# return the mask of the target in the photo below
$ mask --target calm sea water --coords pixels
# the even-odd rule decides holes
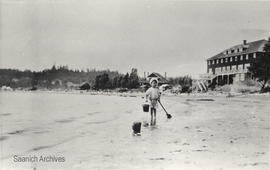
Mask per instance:
[[[137,120],[141,120],[145,115],[142,111],[141,105],[143,101],[140,97],[127,97],[81,94],[55,93],[41,92],[0,92],[0,99],[1,147],[1,160],[5,163],[6,167],[20,168],[24,167],[27,168],[35,165],[32,163],[18,165],[11,162],[14,155],[53,155],[64,156],[67,160],[64,165],[54,164],[57,168],[65,165],[69,167],[73,163],[79,163],[79,160],[90,159],[97,159],[102,152],[108,155],[113,151],[111,147],[115,140],[132,140],[131,129],[132,123]],[[119,143],[113,147],[121,147],[121,142],[117,142]]]
[[[38,92],[0,92],[0,169],[105,169],[180,169],[217,169],[246,169],[244,165],[252,163],[260,165],[255,169],[267,169],[269,157],[269,95],[263,96],[241,96],[232,98],[209,96],[205,97],[214,99],[210,101],[196,100],[203,97],[199,95],[168,97],[162,99],[163,104],[173,116],[171,120],[166,119],[165,113],[159,108],[157,116],[157,127],[142,127],[142,136],[133,136],[131,126],[134,121],[146,121],[150,119],[149,113],[143,113],[141,104],[144,100],[140,97],[128,97],[82,94]],[[22,163],[14,162],[14,155],[21,156],[43,156],[64,157],[66,162],[26,162]],[[246,155],[239,159],[239,155]]]

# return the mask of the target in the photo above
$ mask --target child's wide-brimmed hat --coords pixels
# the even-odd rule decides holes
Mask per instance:
[[[156,81],[158,85],[158,79],[156,78],[152,78],[150,79],[150,83],[151,85],[153,81]]]

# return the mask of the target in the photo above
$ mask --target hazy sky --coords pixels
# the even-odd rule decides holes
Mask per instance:
[[[233,45],[240,44],[244,39],[251,41],[270,38],[270,2],[184,2],[172,0],[92,0],[86,1],[82,0],[0,0],[0,68],[12,68],[40,70],[46,68],[50,68],[53,64],[62,65],[67,65],[71,68],[85,69],[89,68],[118,70],[123,73],[130,71],[132,67],[138,68],[140,75],[145,71],[151,72],[155,71],[162,74],[166,71],[168,76],[173,76],[189,74],[195,77],[200,73],[206,73],[206,59]]]

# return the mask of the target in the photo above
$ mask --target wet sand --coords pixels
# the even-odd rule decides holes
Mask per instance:
[[[269,169],[270,120],[269,116],[270,106],[270,95],[241,96],[229,98],[223,96],[216,97],[210,96],[195,96],[163,97],[162,101],[168,112],[174,117],[169,120],[160,106],[157,116],[157,125],[153,127],[142,127],[141,136],[133,136],[131,126],[134,121],[149,121],[149,114],[142,112],[141,104],[144,100],[140,97],[109,96],[99,95],[76,94],[34,93],[12,92],[0,92],[0,113],[1,133],[0,142],[1,146],[0,155],[0,169],[121,169],[148,169],[155,170],[159,169],[234,170],[265,170]],[[65,158],[65,162],[19,162],[14,162],[14,155],[25,156],[56,156]]]

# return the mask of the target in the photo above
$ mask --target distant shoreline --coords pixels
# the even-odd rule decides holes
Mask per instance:
[[[20,90],[16,89],[8,90],[4,90],[0,89],[0,93],[6,93],[4,92],[11,93],[15,92],[28,93],[42,93],[71,94],[90,95],[99,95],[110,96],[129,97],[140,97],[144,98],[145,94],[146,93],[137,91],[136,92],[132,91],[131,90],[126,92],[108,91],[102,91],[88,90],[90,91],[82,90],[70,90],[56,89],[52,90],[44,89],[40,89],[32,91],[30,90]],[[186,96],[193,97],[219,97],[217,96],[224,97],[230,97],[249,96],[270,96],[270,93],[230,93],[211,91],[204,93],[185,93],[175,94],[170,92],[164,91],[166,92],[163,92],[162,96],[167,97],[188,97]]]

